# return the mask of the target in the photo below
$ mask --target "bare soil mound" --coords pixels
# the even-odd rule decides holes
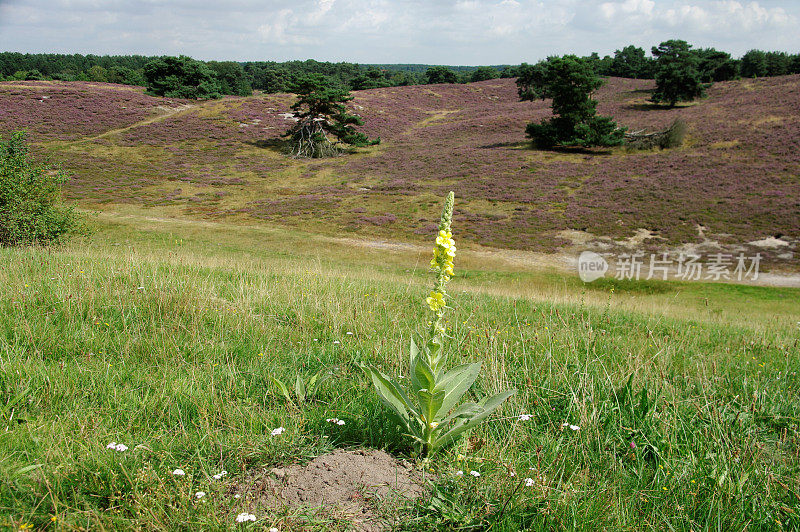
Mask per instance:
[[[275,509],[287,506],[294,508],[318,508],[321,512],[350,520],[356,530],[372,532],[390,529],[391,520],[385,509],[421,497],[425,492],[420,476],[409,462],[396,459],[381,450],[336,450],[331,453],[319,456],[307,464],[264,470],[257,474],[248,482],[239,485],[237,489],[253,506]]]

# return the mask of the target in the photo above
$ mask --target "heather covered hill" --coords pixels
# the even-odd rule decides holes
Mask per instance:
[[[56,155],[75,175],[66,188],[67,196],[87,205],[139,204],[186,215],[229,219],[240,222],[263,220],[325,232],[348,233],[413,240],[432,229],[417,210],[452,188],[461,198],[457,222],[462,242],[517,249],[555,250],[577,229],[595,237],[629,238],[648,230],[653,244],[698,242],[709,237],[731,246],[775,236],[796,244],[800,231],[800,158],[800,75],[716,83],[701,102],[669,109],[648,104],[653,81],[610,78],[597,94],[599,111],[632,130],[662,128],[678,117],[688,124],[688,139],[682,148],[665,151],[628,152],[622,149],[576,152],[551,152],[531,150],[523,137],[525,123],[549,116],[549,102],[519,102],[513,80],[501,79],[469,84],[396,87],[355,92],[351,107],[365,118],[364,132],[383,139],[382,145],[330,160],[292,160],[280,154],[278,139],[292,122],[287,114],[292,95],[264,95],[199,103],[152,97],[129,87],[94,83],[21,82],[0,84],[0,132],[27,127],[32,141]]]

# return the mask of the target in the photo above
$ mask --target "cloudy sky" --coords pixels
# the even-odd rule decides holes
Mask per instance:
[[[267,0],[0,0],[0,51],[164,55],[186,54],[204,60],[273,60],[308,59],[370,63],[415,63],[465,65],[530,63],[551,54],[599,52],[602,56],[630,43],[647,48],[669,38],[681,38],[701,47],[714,46],[739,56],[751,48],[800,52],[800,1],[749,0]]]

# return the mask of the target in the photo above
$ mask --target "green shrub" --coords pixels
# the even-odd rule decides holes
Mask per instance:
[[[63,171],[49,163],[37,163],[30,154],[23,132],[16,132],[6,141],[0,138],[0,246],[51,243],[60,239],[77,227],[77,218],[72,208],[64,207],[60,202],[60,189],[67,176]]]
[[[144,67],[144,76],[148,93],[159,96],[188,99],[212,99],[221,98],[221,89],[214,72],[204,63],[185,56],[175,57],[165,56],[149,62]]]

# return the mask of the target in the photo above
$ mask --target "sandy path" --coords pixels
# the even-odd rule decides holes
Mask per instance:
[[[166,112],[161,114],[139,121],[122,128],[112,129],[97,135],[80,139],[63,144],[69,146],[90,142],[114,135],[120,134],[132,129],[143,126],[163,121],[177,114],[183,113],[196,108],[198,106],[186,104],[176,107],[157,106],[156,109],[160,109]]]
[[[555,254],[526,251],[479,247],[460,250],[462,258],[471,264],[467,267],[488,270],[495,268],[524,271],[540,271],[554,269],[563,273],[577,276],[577,260],[580,250],[571,250]],[[345,247],[380,250],[427,255],[432,249],[430,245],[380,239],[368,239],[311,234],[310,237],[315,240]],[[130,219],[142,221],[185,226],[274,232],[283,228],[270,226],[246,225],[182,218],[146,216],[127,213],[102,212],[101,216],[116,219]],[[748,280],[736,283],[759,286],[788,287],[800,288],[800,272],[760,272],[756,281]],[[605,277],[613,277],[613,272],[609,271]]]

